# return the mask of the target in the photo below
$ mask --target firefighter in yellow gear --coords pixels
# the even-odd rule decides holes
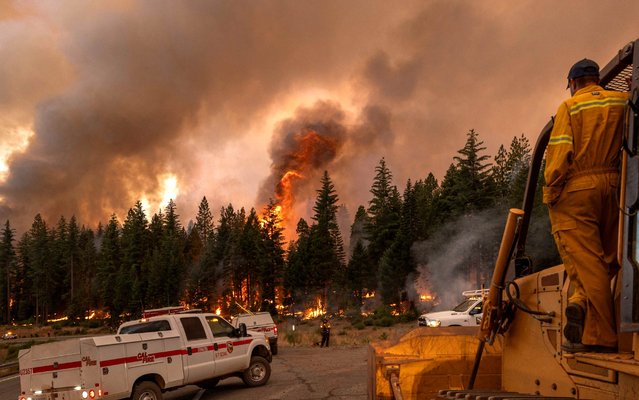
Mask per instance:
[[[329,318],[323,318],[320,327],[321,334],[322,338],[320,347],[325,347],[323,346],[329,347],[330,335],[331,325],[328,319]]]
[[[565,313],[567,322],[563,330],[567,340],[561,347],[568,352],[596,351],[601,352],[611,352],[616,350],[617,340],[612,294],[610,284],[619,269],[616,256],[619,213],[618,196],[623,123],[627,97],[626,93],[604,90],[599,84],[599,66],[593,61],[585,59],[576,63],[569,72],[568,79],[572,97],[562,103],[558,108],[547,149],[543,201],[548,205],[553,235],[573,289]]]

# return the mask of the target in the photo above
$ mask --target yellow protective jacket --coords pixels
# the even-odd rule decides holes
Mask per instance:
[[[574,175],[619,170],[620,154],[625,107],[628,96],[626,93],[604,90],[600,85],[591,85],[577,91],[574,95],[559,106],[547,149],[545,175],[546,187],[544,187],[543,202],[552,205],[558,198],[567,180]]]

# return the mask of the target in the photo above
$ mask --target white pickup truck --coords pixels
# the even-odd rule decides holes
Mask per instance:
[[[466,298],[451,310],[422,314],[418,319],[418,325],[430,327],[463,326],[477,326],[481,324],[481,319],[483,315],[483,296],[488,294],[488,290],[474,290],[470,291],[465,291],[461,294]]]
[[[121,325],[116,335],[112,335],[73,339],[34,346],[19,352],[19,361],[21,392],[18,400],[72,400],[91,399],[110,400],[121,399],[144,400],[162,400],[163,392],[194,383],[204,388],[211,388],[224,378],[238,375],[248,387],[264,385],[270,377],[270,364],[272,357],[268,341],[263,333],[247,330],[245,325],[235,328],[218,315],[206,313],[159,315]]]

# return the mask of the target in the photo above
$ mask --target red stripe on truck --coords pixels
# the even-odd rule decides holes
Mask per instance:
[[[33,373],[41,373],[68,369],[79,368],[81,367],[81,361],[71,361],[73,362],[61,363],[56,366],[54,364],[36,367],[33,367]]]
[[[108,360],[100,361],[100,367],[105,367],[127,363],[143,362],[150,362],[155,361],[155,359],[187,354],[187,350],[178,349],[174,350],[154,353],[149,354],[144,352],[139,353],[135,356],[133,356],[118,358]],[[197,352],[194,348],[193,352]]]
[[[123,357],[100,361],[100,367],[106,367],[128,363],[143,362],[152,362],[158,359],[189,354],[186,349],[177,349],[174,350],[152,353],[141,352],[134,356]],[[53,364],[33,368],[33,373],[42,373],[76,368],[80,368],[82,364],[81,361],[73,361],[59,364],[55,368]],[[214,351],[214,345],[208,345],[206,346],[191,348],[191,353],[199,353],[209,351]],[[233,346],[238,346],[250,344],[253,339],[244,340],[233,342]],[[223,349],[227,347],[227,343],[218,343],[218,349]]]

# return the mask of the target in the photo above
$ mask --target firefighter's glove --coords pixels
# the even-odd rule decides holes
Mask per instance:
[[[559,186],[544,186],[543,189],[543,203],[549,205],[547,206],[551,206],[555,204],[559,198],[563,187]]]

